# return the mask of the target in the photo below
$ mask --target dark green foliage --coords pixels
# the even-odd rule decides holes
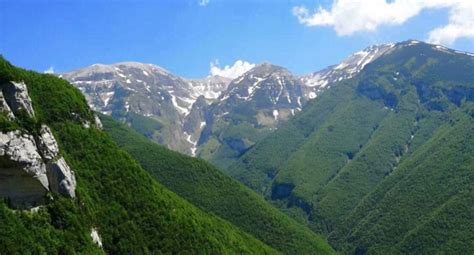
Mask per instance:
[[[111,254],[186,253],[223,254],[264,254],[277,252],[224,220],[202,211],[162,186],[145,171],[127,153],[123,151],[103,132],[95,128],[85,128],[84,124],[94,122],[93,115],[80,92],[65,81],[54,76],[38,74],[13,67],[5,59],[0,59],[0,81],[5,82],[12,80],[23,81],[27,84],[36,114],[35,120],[20,114],[11,124],[5,117],[1,117],[2,131],[18,127],[26,129],[33,133],[37,131],[39,125],[45,123],[51,128],[59,144],[62,154],[75,173],[78,184],[75,199],[68,199],[51,195],[46,204],[37,213],[25,211],[15,211],[7,207],[8,201],[0,203],[0,253],[11,254],[71,254],[75,253],[90,254],[103,252],[92,241],[90,234],[92,228],[97,228],[104,244],[104,251]]]
[[[399,44],[388,53],[370,64],[359,74],[353,78],[339,83],[321,95],[281,128],[264,139],[243,155],[228,171],[248,186],[262,193],[277,206],[302,221],[308,221],[313,230],[329,235],[331,244],[344,253],[377,254],[408,253],[472,253],[474,249],[472,239],[474,228],[470,228],[474,212],[471,206],[474,162],[474,125],[473,121],[474,59],[466,54],[438,50],[432,45],[420,43],[410,46]]]
[[[124,118],[126,123],[129,123],[130,127],[134,129],[138,132],[144,135],[148,138],[152,139],[156,131],[161,129],[162,128],[162,124],[156,120],[151,118],[148,118],[139,114],[137,114],[133,112],[127,112]],[[117,118],[121,118],[118,115]]]
[[[150,251],[168,251],[172,252],[185,251],[213,251],[256,252],[265,250],[261,245],[250,237],[236,230],[233,226],[198,210],[182,200],[155,182],[126,153],[119,151],[115,144],[109,140],[107,136],[96,130],[87,130],[73,126],[60,124],[59,138],[63,143],[63,149],[68,152],[66,159],[76,171],[84,174],[79,176],[79,185],[83,181],[89,191],[84,190],[83,195],[90,199],[95,209],[94,217],[106,246],[106,249],[112,253],[121,253],[134,249],[134,253],[142,253]],[[88,148],[92,148],[91,152],[87,152]],[[99,207],[96,205],[108,205]]]
[[[20,128],[20,127],[16,122],[12,122],[7,116],[5,113],[1,112],[0,113],[0,130],[5,131],[10,131],[15,130]]]
[[[465,225],[472,225],[471,220],[474,215],[474,211],[470,208],[472,199],[472,184],[474,180],[474,160],[472,156],[474,149],[474,134],[473,130],[474,122],[471,118],[457,114],[453,123],[441,126],[429,140],[408,158],[403,161],[393,175],[387,178],[367,197],[357,207],[344,224],[344,229],[350,229],[351,234],[338,232],[333,234],[333,238],[347,238],[352,245],[364,250],[377,250],[371,247],[382,244],[388,247],[396,247],[407,250],[418,249],[425,251],[437,249],[449,251],[456,253],[474,249],[474,242],[464,242],[468,236],[474,236],[472,229],[468,231]],[[459,212],[459,215],[452,213],[448,218],[446,213],[454,211]],[[436,242],[440,246],[432,246]],[[359,222],[354,227],[354,222]]]
[[[136,132],[120,124],[108,117],[102,116],[104,127],[107,133],[125,150],[135,157],[141,164],[143,168],[147,170],[168,188],[204,210],[215,214],[227,220],[271,246],[287,254],[323,254],[332,253],[332,249],[326,244],[324,240],[305,227],[295,222],[268,204],[260,197],[247,188],[228,177],[212,166],[204,161],[179,154],[150,141]]]
[[[36,213],[13,211],[7,208],[4,202],[0,202],[0,220],[1,224],[0,233],[0,250],[2,254],[23,254],[27,253],[40,254],[70,254],[75,253],[94,254],[98,254],[102,253],[98,247],[91,242],[89,235],[90,231],[89,224],[82,224],[89,221],[83,210],[67,199],[57,197],[44,208],[42,208]]]

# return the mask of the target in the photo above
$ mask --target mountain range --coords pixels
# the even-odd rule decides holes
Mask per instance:
[[[111,119],[104,119],[105,126],[88,106],[82,93],[63,79],[18,68],[0,58],[0,146],[0,226],[0,252],[8,254],[70,254],[74,253],[97,254],[144,254],[167,253],[247,254],[313,253],[332,254],[333,250],[324,239],[274,208],[252,191],[200,160],[169,151],[155,143],[147,144],[148,140]],[[149,165],[140,158],[135,159],[118,145],[121,139],[131,138],[130,148],[148,146],[150,155],[167,160],[157,162],[164,165]],[[159,171],[191,176],[202,180],[201,187],[181,178],[173,183],[160,178]],[[218,193],[227,194],[228,199],[213,200]],[[194,190],[193,194],[182,192]],[[117,144],[112,138],[117,138]]]
[[[234,79],[212,75],[203,79],[188,79],[177,76],[156,65],[128,62],[106,65],[99,64],[59,75],[41,74],[19,68],[0,57],[0,226],[0,253],[20,253],[153,254],[157,253],[254,254],[460,254],[474,253],[474,55],[418,41],[410,41],[372,46],[353,54],[340,63],[300,77],[281,67],[266,62],[256,66]]]
[[[314,232],[328,236],[332,246],[345,253],[391,253],[395,251],[422,252],[433,249],[448,252],[458,251],[473,244],[455,244],[461,235],[472,236],[470,231],[458,231],[474,211],[463,206],[468,203],[472,178],[468,169],[473,169],[473,115],[472,102],[474,98],[473,55],[418,41],[410,40],[404,42],[372,46],[351,55],[341,63],[307,75],[295,76],[285,68],[267,63],[259,64],[239,77],[225,84],[217,97],[213,99],[201,97],[184,114],[183,135],[181,139],[189,142],[190,151],[181,151],[210,161],[227,173],[262,195],[271,203],[298,221],[309,226]],[[462,219],[445,218],[448,209],[458,212],[465,211]],[[125,119],[125,123],[142,133],[143,129],[137,128]],[[433,234],[444,229],[449,232],[442,236]],[[425,192],[431,192],[429,200]],[[385,236],[377,236],[382,230]]]
[[[383,44],[369,47],[353,54],[339,64],[302,76],[296,76],[285,68],[268,63],[259,64],[239,77],[234,79],[217,76],[211,76],[201,79],[187,79],[174,75],[162,68],[155,65],[132,62],[126,62],[108,65],[98,64],[59,75],[80,89],[85,95],[92,109],[120,120],[155,141],[177,151],[206,159],[222,167],[227,167],[230,162],[302,109],[305,104],[336,82],[350,78],[359,72],[369,63],[394,46],[394,44]]]
[[[435,45],[411,41],[396,44],[383,54],[366,65],[364,69],[352,78],[338,82],[305,106],[302,111],[247,151],[225,171],[264,196],[276,206],[301,222],[306,222],[315,232],[327,235],[332,246],[342,253],[369,254],[411,253],[415,254],[436,253],[459,254],[474,249],[472,225],[470,221],[474,216],[474,210],[472,206],[474,174],[474,56]]]

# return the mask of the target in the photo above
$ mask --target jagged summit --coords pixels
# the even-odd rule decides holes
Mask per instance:
[[[301,77],[301,81],[306,85],[305,92],[305,96],[309,98],[314,98],[325,88],[338,81],[351,78],[362,70],[365,66],[379,57],[395,46],[394,42],[386,44],[374,45],[354,53],[349,56],[337,65],[333,65],[321,70]]]
[[[276,72],[286,73],[290,73],[289,72],[286,68],[276,65],[273,64],[269,62],[264,62],[262,63],[257,65],[245,73],[244,75],[251,74],[268,74]]]
[[[93,109],[103,113],[124,118],[128,122],[131,117],[122,117],[136,114],[158,120],[159,124],[154,124],[160,135],[150,131],[155,140],[176,150],[194,155],[196,151],[197,142],[205,128],[210,128],[213,121],[220,118],[233,118],[232,112],[241,117],[250,118],[257,121],[254,125],[273,128],[302,109],[307,101],[315,98],[324,91],[341,81],[351,79],[372,63],[383,56],[399,50],[431,49],[452,54],[462,53],[439,45],[432,45],[416,40],[408,40],[403,42],[373,45],[350,55],[339,63],[306,75],[296,76],[285,68],[268,62],[262,62],[235,79],[218,76],[210,76],[200,79],[189,79],[177,76],[156,65],[133,62],[122,62],[109,65],[97,64],[62,75],[83,91]],[[202,98],[197,105],[198,98]]]

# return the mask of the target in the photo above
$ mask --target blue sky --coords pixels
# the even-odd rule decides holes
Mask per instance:
[[[112,1],[0,0],[0,53],[15,65],[39,71],[53,67],[56,72],[63,72],[97,63],[111,63],[123,61],[136,61],[157,64],[178,75],[191,78],[207,76],[209,72],[210,63],[217,60],[222,65],[231,65],[237,60],[259,63],[265,61],[284,66],[296,74],[312,72],[338,62],[348,55],[372,44],[401,41],[409,39],[428,40],[430,31],[450,23],[450,8],[422,8],[419,13],[408,18],[402,15],[392,19],[405,18],[402,24],[393,24],[383,18],[383,11],[392,12],[384,9],[377,19],[357,15],[362,27],[349,31],[343,27],[353,23],[353,19],[345,22],[339,13],[344,13],[344,7],[338,6],[331,1],[299,0],[210,0],[203,7],[198,0]],[[474,41],[468,32],[447,45],[455,49],[474,52]],[[319,6],[331,13],[330,20],[323,24],[315,11]],[[367,22],[375,22],[377,27],[367,29]],[[302,7],[303,12],[295,13],[295,7]],[[349,13],[358,13],[351,9]]]

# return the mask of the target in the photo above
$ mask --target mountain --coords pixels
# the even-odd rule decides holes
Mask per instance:
[[[161,183],[174,192],[200,208],[204,211],[212,213],[228,221],[272,247],[286,254],[328,254],[333,252],[324,239],[310,231],[307,227],[297,223],[286,215],[270,205],[260,196],[238,182],[227,176],[211,165],[204,161],[177,153],[153,142],[124,125],[118,123],[110,117],[101,115],[105,131],[116,141],[119,146],[131,154],[141,165],[145,169]]]
[[[61,75],[80,89],[85,95],[92,108],[122,121],[149,138],[174,150],[191,155],[204,158],[222,167],[228,167],[242,153],[286,121],[303,107],[307,101],[314,98],[337,81],[349,78],[361,71],[365,65],[376,59],[394,45],[392,44],[373,46],[350,56],[338,65],[331,66],[321,71],[298,77],[281,67],[267,63],[258,65],[234,80],[217,76],[210,76],[203,79],[189,80],[172,74],[160,67],[154,65],[131,62],[104,65],[98,64]]]
[[[88,106],[83,95],[66,81],[51,75],[37,73],[16,68],[1,57],[0,65],[0,155],[0,250],[2,254],[19,254],[30,253],[61,254],[78,253],[93,254],[108,253],[113,254],[186,253],[233,254],[280,254],[278,252],[223,219],[196,207],[163,186],[152,177],[128,154],[119,148],[101,128],[100,123]]]
[[[307,99],[303,96],[302,89],[303,85],[300,80],[284,68],[267,63],[256,66],[230,83],[228,89],[221,94],[217,101],[209,106],[206,115],[206,125],[200,137],[198,144],[198,155],[222,167],[227,167],[229,162],[244,152],[250,147],[277,128],[280,123],[284,122],[300,110]]]
[[[459,52],[440,46],[414,41],[406,41],[391,46],[350,78],[336,82],[314,100],[308,102],[303,110],[241,155],[238,161],[228,168],[228,173],[263,195],[275,205],[300,221],[305,222],[316,232],[328,235],[330,242],[340,253],[373,254],[470,253],[474,251],[472,220],[474,216],[473,199],[474,171],[474,56],[470,53]]]
[[[336,82],[351,78],[358,73],[368,64],[380,57],[387,51],[394,47],[394,43],[389,43],[387,44],[373,45],[361,51],[359,51],[351,55],[337,65],[330,66],[324,69],[301,77],[302,82],[306,85],[305,93],[306,97],[311,99],[316,97],[323,90],[329,87]]]
[[[155,65],[132,62],[125,62],[110,65],[96,64],[89,67],[61,75],[61,77],[68,80],[82,91],[86,97],[91,108],[96,111],[113,116],[117,119],[122,120],[143,133],[149,138],[166,145],[175,150],[190,153],[194,143],[189,139],[194,130],[185,129],[193,119],[189,115],[193,110],[193,105],[198,101],[211,101],[218,97],[227,87],[230,80],[224,77],[214,76],[198,80],[188,80],[174,75],[162,68]]]
[[[315,98],[338,81],[348,79],[360,72],[369,63],[375,60],[388,50],[392,48],[395,44],[383,44],[369,47],[353,54],[337,65],[331,66],[320,71],[299,77],[292,74],[284,68],[267,63],[258,65],[230,83],[228,88],[209,108],[206,121],[206,126],[201,134],[198,144],[198,155],[203,158],[221,167],[226,169],[243,153],[301,110],[308,101]]]

